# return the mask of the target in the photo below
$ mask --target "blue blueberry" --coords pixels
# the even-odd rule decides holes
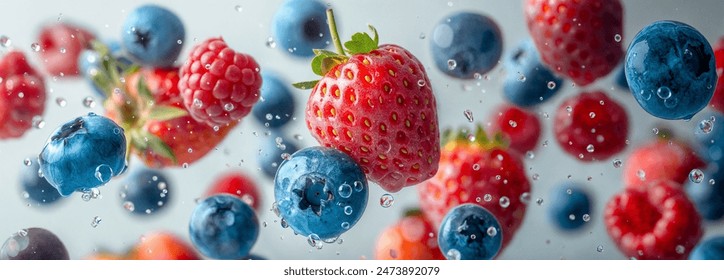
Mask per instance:
[[[706,220],[713,221],[719,221],[724,215],[724,172],[720,172],[724,166],[710,163],[704,173],[705,175],[705,179],[698,183],[688,180],[685,185],[685,189],[691,201],[693,202],[701,216]]]
[[[126,140],[123,129],[110,119],[93,113],[88,113],[88,115],[77,118],[58,127],[51,135],[39,156],[40,169],[49,183],[55,187],[61,195],[68,196],[77,191],[85,191],[106,184],[111,178],[120,174],[125,170]]]
[[[500,29],[494,21],[485,15],[467,12],[460,12],[444,18],[435,27],[432,34],[431,49],[435,64],[439,70],[452,77],[464,79],[472,79],[479,75],[485,74],[495,67],[502,54],[503,41]]]
[[[527,39],[520,44],[517,48],[505,56],[504,65],[506,69],[507,73],[504,83],[504,97],[510,102],[520,107],[531,107],[543,103],[560,90],[563,80],[555,75],[541,62],[539,54],[535,46],[531,40]]]
[[[694,132],[695,140],[693,144],[697,151],[697,153],[703,159],[708,162],[717,164],[724,167],[724,115],[715,111],[711,111],[711,113],[704,114],[693,124],[695,125]]]
[[[551,193],[551,203],[548,204],[548,213],[552,223],[558,228],[565,231],[573,231],[578,230],[584,227],[592,215],[591,210],[591,199],[587,191],[585,191],[584,186],[577,183],[566,182],[553,189]]]
[[[23,191],[23,195],[33,202],[37,203],[39,205],[50,205],[60,201],[61,196],[59,192],[43,177],[38,164],[32,164],[23,168],[21,176],[21,181],[20,183]]]
[[[27,228],[14,233],[5,241],[0,249],[0,260],[69,260],[69,254],[63,242],[53,233],[43,228]]]
[[[134,214],[142,215],[146,215],[154,213],[164,208],[168,202],[171,183],[162,171],[155,169],[142,168],[133,171],[128,174],[121,189],[121,197],[123,201],[123,207]]]
[[[284,154],[288,154],[290,155],[296,152],[299,148],[287,137],[281,132],[277,131],[273,131],[271,135],[266,139],[262,139],[263,142],[261,146],[261,153],[258,158],[259,165],[264,174],[270,178],[274,178],[281,163],[282,163]]]
[[[335,149],[316,146],[302,149],[292,155],[289,159],[282,162],[274,180],[275,190],[275,206],[280,216],[288,226],[292,228],[294,232],[314,240],[321,240],[334,239],[354,226],[365,211],[368,199],[368,184],[364,173],[359,165],[348,155]]]
[[[724,260],[724,236],[716,236],[704,240],[700,243],[694,248],[689,256],[689,260]]]
[[[313,49],[324,49],[331,41],[331,37],[329,33],[329,28],[327,24],[326,10],[327,8],[322,2],[314,0],[286,0],[276,12],[272,20],[272,32],[276,42],[283,51],[298,57],[310,57],[314,55]]]
[[[169,67],[173,66],[181,51],[185,37],[185,31],[183,23],[175,13],[163,7],[157,5],[150,4],[139,7],[132,11],[126,18],[122,26],[121,42],[124,48],[134,60],[143,65],[153,67]]]
[[[221,194],[208,197],[196,206],[191,216],[189,226],[190,238],[196,249],[209,258],[218,259],[242,259],[249,255],[250,250],[257,240],[259,233],[259,221],[252,208],[236,196]]]
[[[717,78],[714,55],[712,48],[704,36],[691,26],[680,22],[672,21],[657,21],[641,30],[633,39],[627,51],[625,62],[625,74],[631,91],[637,101],[644,110],[655,117],[672,120],[679,119],[690,119],[698,112],[707,106],[712,97]]]
[[[490,260],[496,257],[501,250],[503,235],[500,224],[493,214],[484,208],[476,204],[468,203],[456,206],[449,211],[443,219],[439,229],[438,238],[438,242],[441,252],[445,255],[447,259],[464,260]]]
[[[261,89],[261,99],[252,107],[252,113],[258,122],[270,128],[279,128],[286,124],[292,119],[295,108],[295,99],[291,92],[287,82],[282,79],[280,75],[271,72],[263,71],[262,76],[263,81]]]

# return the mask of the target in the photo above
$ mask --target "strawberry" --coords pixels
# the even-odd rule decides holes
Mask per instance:
[[[439,248],[437,241],[437,230],[426,220],[424,215],[418,210],[412,210],[407,212],[403,218],[392,225],[383,230],[378,237],[375,247],[374,254],[375,259],[380,260],[444,260],[445,258]]]
[[[541,122],[536,114],[511,104],[500,104],[493,112],[490,117],[490,127],[489,132],[494,135],[499,133],[504,136],[506,140],[509,144],[509,148],[521,154],[526,154],[526,152],[534,150],[537,144],[541,134]]]
[[[152,232],[143,236],[139,240],[128,253],[128,258],[135,260],[197,260],[201,259],[199,255],[195,250],[191,244],[172,233],[160,231],[158,232]]]
[[[440,163],[440,167],[436,175],[418,186],[421,209],[434,226],[438,228],[446,213],[455,206],[466,203],[475,203],[485,208],[493,214],[501,224],[503,233],[503,248],[512,241],[525,215],[527,199],[530,192],[531,184],[526,175],[524,165],[518,153],[511,153],[498,142],[488,140],[482,128],[478,126],[474,141],[469,140],[468,133],[464,130],[453,136],[442,148]]]
[[[677,140],[668,140],[669,135],[668,136],[658,137],[636,148],[628,157],[624,162],[623,180],[626,187],[635,187],[641,185],[642,181],[647,182],[657,180],[670,180],[682,185],[688,178],[691,171],[696,168],[705,168],[706,164],[687,143]],[[665,135],[665,132],[659,132],[660,136]]]
[[[189,57],[180,69],[181,78],[178,84],[185,105],[193,119],[211,126],[224,126],[240,120],[249,114],[253,105],[259,100],[262,81],[260,74],[260,68],[252,56],[236,52],[226,44],[222,38],[209,38],[193,48]]]
[[[586,92],[571,97],[563,102],[558,108],[555,116],[554,131],[558,144],[570,155],[582,161],[605,160],[625,149],[628,135],[628,116],[624,108],[613,99],[609,98],[606,94],[600,91]]]
[[[95,37],[91,32],[79,26],[66,23],[55,23],[44,26],[41,30],[39,36],[39,54],[44,64],[46,71],[52,75],[67,76],[77,76],[80,74],[78,64],[78,58],[83,50],[90,47],[90,43]]]
[[[525,16],[528,29],[543,62],[558,74],[569,77],[577,84],[585,86],[600,78],[605,76],[615,68],[624,55],[622,46],[623,24],[623,8],[619,0],[594,0],[590,1],[570,0],[525,0]]]
[[[11,51],[4,55],[0,60],[0,139],[18,138],[25,134],[32,126],[34,118],[41,117],[45,111],[46,92],[44,79],[29,65],[25,56],[22,52],[16,51]]]
[[[624,189],[621,193],[615,195],[606,205],[604,219],[608,233],[623,253],[630,258],[643,259],[686,259],[691,251],[701,238],[703,233],[701,219],[694,206],[687,196],[680,184],[672,181],[664,181],[658,180],[639,184],[637,187]]]
[[[724,37],[721,37],[716,45],[715,44],[714,52],[716,63],[716,70],[718,77],[717,84],[712,98],[709,105],[714,109],[720,112],[724,112]]]
[[[247,175],[239,171],[232,171],[221,175],[212,183],[211,187],[207,190],[205,195],[206,197],[218,194],[231,194],[240,198],[258,212],[261,206],[261,197],[256,183]]]
[[[439,158],[439,133],[435,99],[431,85],[423,66],[415,56],[400,46],[389,44],[378,46],[378,37],[375,29],[370,26],[374,39],[367,33],[356,33],[343,47],[339,40],[331,10],[327,10],[330,28],[338,53],[316,49],[317,56],[312,61],[312,71],[322,76],[321,80],[294,84],[301,88],[313,88],[306,107],[305,116],[307,127],[313,136],[321,145],[338,149],[348,154],[361,165],[368,179],[389,192],[398,192],[404,187],[419,183],[433,176],[437,170]]]

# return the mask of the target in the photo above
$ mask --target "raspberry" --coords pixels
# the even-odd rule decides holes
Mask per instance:
[[[223,126],[239,120],[249,114],[253,105],[259,100],[262,81],[260,74],[260,69],[254,58],[248,55],[236,52],[225,44],[222,38],[211,38],[198,45],[193,49],[189,58],[180,69],[181,78],[178,85],[184,100],[184,105],[195,120],[213,126]]]
[[[28,63],[24,54],[18,51],[11,51],[4,56],[0,61],[0,139],[17,138],[21,137],[25,132],[31,128],[34,118],[43,115],[45,107],[46,94],[44,80]]]

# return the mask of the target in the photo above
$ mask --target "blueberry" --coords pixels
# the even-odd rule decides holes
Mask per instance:
[[[685,185],[685,189],[691,201],[692,201],[703,218],[710,221],[719,221],[724,215],[724,172],[720,172],[723,167],[715,163],[710,163],[704,173],[705,175],[705,179],[698,183],[688,180]]]
[[[21,181],[20,183],[23,190],[23,194],[30,200],[40,205],[50,205],[60,201],[61,196],[59,192],[43,177],[38,164],[32,164],[23,168],[21,176]]]
[[[698,112],[706,107],[712,97],[717,78],[714,55],[712,48],[704,36],[691,26],[680,22],[672,21],[657,21],[642,29],[633,39],[627,51],[625,62],[625,74],[631,91],[637,101],[644,110],[655,117],[671,120],[680,119],[690,119]]]
[[[272,29],[273,35],[280,48],[284,51],[292,55],[300,57],[310,57],[314,55],[313,49],[325,49],[331,40],[327,24],[326,7],[323,3],[315,0],[287,0],[276,12],[272,20]]]
[[[155,169],[142,168],[130,172],[124,182],[121,192],[121,197],[123,201],[123,207],[128,210],[133,214],[144,215],[155,213],[163,208],[167,205],[169,198],[170,186],[171,184],[162,171]]]
[[[712,237],[705,240],[700,243],[694,248],[689,256],[689,260],[724,260],[724,236],[715,236],[717,237]]]
[[[146,66],[155,67],[169,67],[173,66],[181,51],[185,37],[185,31],[183,23],[175,13],[161,6],[149,4],[141,6],[132,11],[126,18],[123,24],[121,38],[121,42],[124,48],[133,59]]]
[[[501,56],[503,42],[501,32],[497,24],[490,18],[481,14],[466,12],[461,12],[446,17],[437,24],[432,32],[431,49],[435,64],[442,72],[452,77],[464,79],[476,78],[476,74],[481,75],[486,73],[494,68]]]
[[[77,118],[58,127],[51,135],[39,156],[40,169],[49,183],[55,187],[61,195],[68,196],[77,191],[85,191],[103,185],[111,180],[111,178],[120,174],[125,170],[126,140],[123,129],[110,119],[93,113],[88,113],[88,115]]]
[[[507,73],[504,83],[504,97],[510,102],[520,107],[531,107],[543,103],[560,90],[563,80],[555,75],[541,61],[537,49],[531,40],[527,39],[520,44],[517,48],[505,56],[504,65],[506,69]]]
[[[503,235],[500,224],[493,214],[486,209],[476,204],[470,203],[465,203],[452,208],[444,217],[440,226],[438,236],[438,242],[441,252],[445,255],[447,259],[466,260],[490,260],[496,257],[501,250]]]
[[[270,178],[274,178],[277,172],[279,166],[283,160],[283,156],[286,154],[290,155],[296,152],[299,148],[282,133],[274,130],[268,139],[263,139],[263,142],[260,156],[258,157],[259,165],[264,174]]]
[[[706,161],[720,165],[724,168],[724,115],[715,111],[711,111],[711,113],[703,114],[702,115],[695,124],[694,133],[695,139],[693,147],[695,147],[699,156]]]
[[[295,108],[295,100],[289,88],[288,83],[281,78],[278,74],[265,71],[262,74],[261,100],[252,107],[252,113],[258,122],[272,128],[279,128],[286,124],[292,119]]]
[[[334,239],[354,226],[363,214],[368,200],[368,184],[364,173],[361,168],[350,156],[336,149],[316,146],[302,149],[293,154],[289,159],[282,162],[274,180],[275,190],[275,206],[284,222],[298,234],[305,236],[313,240],[321,240]]]
[[[591,198],[582,185],[577,183],[566,182],[553,189],[551,193],[551,202],[548,208],[549,217],[554,225],[558,228],[565,231],[575,231],[584,227],[592,215],[591,212]]]
[[[628,81],[626,79],[625,68],[625,64],[622,64],[618,69],[616,72],[615,81],[618,86],[622,89],[628,91],[629,89]]]
[[[64,244],[54,233],[42,228],[28,228],[19,231],[13,234],[6,240],[0,249],[0,260],[69,260],[69,254]]]
[[[259,221],[252,208],[237,197],[226,194],[221,194],[208,197],[196,206],[191,216],[189,226],[190,238],[193,244],[202,254],[214,259],[242,259],[249,255],[250,250],[257,240],[259,233]]]

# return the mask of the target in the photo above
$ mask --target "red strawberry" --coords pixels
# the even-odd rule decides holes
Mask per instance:
[[[69,76],[75,76],[79,75],[78,58],[81,52],[85,49],[89,47],[91,41],[94,40],[94,36],[90,31],[78,26],[66,23],[56,23],[44,26],[41,30],[39,36],[39,54],[48,73],[52,75]]]
[[[295,85],[299,87],[313,87],[306,109],[305,116],[307,127],[321,145],[338,149],[347,153],[361,165],[369,180],[379,185],[388,192],[398,192],[404,187],[419,183],[433,176],[437,170],[439,158],[439,133],[435,98],[423,65],[408,51],[397,45],[378,45],[376,30],[371,27],[374,39],[365,33],[357,33],[345,45],[350,56],[345,56],[345,51],[339,41],[332,21],[330,25],[338,53],[321,50],[316,51],[317,55],[312,62],[314,72],[323,76],[321,80]]]
[[[232,49],[220,38],[210,38],[193,48],[188,59],[181,68],[180,73],[181,78],[178,85],[186,108],[194,119],[210,126],[224,126],[240,120],[248,114],[255,103],[259,100],[262,81],[259,67],[254,58],[248,55],[236,52]]]
[[[624,53],[622,48],[623,22],[623,9],[619,0],[593,0],[589,1],[573,0],[525,0],[525,15],[528,29],[544,63],[557,73],[571,78],[575,83],[584,86],[589,84],[597,79],[605,76],[617,66]]]
[[[626,146],[626,140],[628,136],[628,117],[624,108],[601,91],[585,92],[567,99],[561,104],[556,113],[554,125],[554,130],[557,141],[564,151],[582,161],[604,160],[622,151]]]
[[[715,47],[715,51],[716,69],[718,77],[716,88],[713,96],[710,102],[710,106],[716,110],[724,113],[724,37],[721,37]]]
[[[509,148],[521,154],[534,150],[537,144],[541,134],[541,123],[537,115],[511,104],[500,104],[493,112],[490,117],[490,127],[489,132],[493,135],[500,133],[506,140],[509,144]]]
[[[670,180],[682,185],[688,179],[689,173],[696,168],[704,168],[706,164],[695,152],[690,146],[685,143],[678,140],[672,140],[657,138],[636,148],[623,163],[624,167],[623,176],[624,183],[626,187],[635,187],[641,185],[642,181]]]
[[[138,243],[136,243],[130,251],[128,255],[129,258],[135,260],[197,260],[201,259],[193,247],[187,242],[173,234],[168,232],[152,232],[141,237]]]
[[[377,239],[374,254],[375,259],[380,260],[444,260],[445,258],[439,248],[437,241],[437,229],[432,226],[425,218],[420,211],[410,211],[403,218],[381,232]]]
[[[45,84],[43,79],[28,63],[24,54],[18,51],[11,51],[4,55],[0,60],[0,139],[18,138],[25,134],[32,126],[34,117],[40,117],[44,114],[46,97]]]
[[[469,141],[464,131],[458,136],[444,145],[441,152],[440,167],[435,176],[419,185],[419,190],[421,210],[437,229],[445,214],[455,206],[465,203],[475,203],[489,210],[499,221],[503,230],[503,248],[512,241],[524,217],[527,206],[527,200],[530,192],[531,184],[526,175],[524,165],[518,153],[510,153],[498,144],[489,142],[486,138],[483,129],[479,127],[474,141]]]
[[[210,196],[223,193],[235,195],[251,206],[256,210],[260,210],[261,204],[261,198],[256,183],[249,177],[239,171],[232,171],[224,174],[220,176],[212,183],[211,188],[208,189],[205,196]]]
[[[623,192],[616,195],[606,205],[604,217],[607,231],[622,252],[629,257],[639,259],[686,259],[703,234],[701,219],[694,206],[687,197],[682,187],[677,183],[670,181],[652,181],[633,188],[626,188]]]
[[[169,119],[146,119],[145,122],[134,124],[141,138],[148,137],[149,134],[156,137],[167,146],[174,156],[175,160],[167,154],[161,153],[164,151],[154,150],[154,146],[143,147],[134,146],[133,152],[150,167],[158,168],[172,166],[180,166],[184,164],[191,164],[202,158],[217,146],[235,126],[237,122],[219,127],[218,131],[202,122],[195,121],[189,114]],[[144,69],[126,78],[126,82],[128,86],[127,91],[131,96],[138,96],[138,89],[139,78],[142,77],[154,99],[154,106],[167,106],[176,108],[180,111],[185,110],[177,85],[179,80],[178,71],[174,69],[160,69],[150,70]],[[109,109],[107,115],[118,122],[118,118],[112,115],[113,109]],[[114,95],[111,99],[118,97]],[[140,115],[144,113],[134,113]]]

